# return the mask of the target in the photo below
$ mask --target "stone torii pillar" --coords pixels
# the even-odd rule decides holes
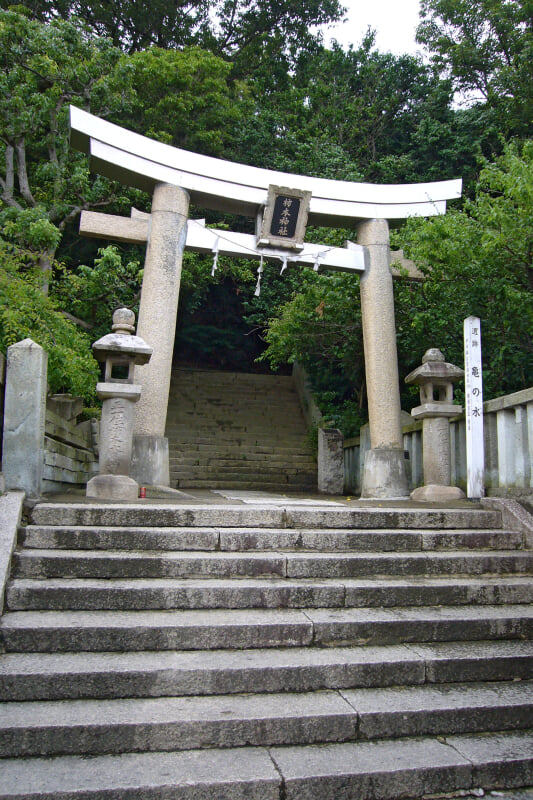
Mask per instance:
[[[169,460],[168,441],[165,437],[165,430],[183,255],[186,241],[189,195],[185,190],[173,185],[160,183],[154,188],[137,331],[138,335],[153,346],[153,354],[149,363],[135,368],[135,382],[142,385],[142,394],[135,411],[131,477],[143,486],[169,486]]]
[[[394,309],[393,284],[391,269],[389,226],[385,219],[371,219],[359,223],[357,230],[358,244],[366,246],[368,252],[367,269],[361,277],[360,285],[364,349],[371,446],[365,457],[361,497],[374,498],[396,498],[409,496],[407,472],[404,454],[400,414],[401,410]]]

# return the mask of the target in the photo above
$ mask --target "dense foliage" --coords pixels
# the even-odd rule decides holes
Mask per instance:
[[[462,317],[475,313],[482,318],[486,396],[532,385],[532,230],[533,48],[530,0],[423,0],[418,40],[426,46],[430,61],[378,52],[371,31],[353,48],[324,47],[313,26],[337,20],[342,13],[338,0],[193,0],[175,3],[159,0],[148,7],[138,2],[79,3],[68,0],[29,0],[18,6],[0,3],[0,349],[29,335],[50,351],[51,385],[90,397],[96,376],[88,342],[108,330],[113,309],[120,303],[137,310],[142,279],[143,249],[80,239],[77,232],[80,210],[95,209],[128,215],[132,205],[148,211],[150,197],[89,173],[86,157],[69,148],[68,105],[72,103],[144,135],[194,151],[279,170],[352,181],[407,182],[464,177],[466,201],[441,218],[410,221],[392,236],[426,272],[423,283],[395,282],[400,375],[417,366],[426,347],[439,346],[450,360],[462,363]],[[365,416],[365,388],[358,278],[289,268],[282,278],[276,265],[266,266],[259,296],[255,295],[257,263],[222,258],[213,278],[210,258],[188,253],[184,259],[176,351],[181,359],[231,368],[283,368],[296,358],[308,368],[326,414],[351,434]],[[210,223],[252,233],[254,221],[191,209]],[[341,245],[354,231],[308,230],[308,240]]]

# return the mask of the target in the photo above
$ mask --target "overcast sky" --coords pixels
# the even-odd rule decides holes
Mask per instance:
[[[414,53],[421,50],[420,46],[415,44],[415,30],[419,21],[419,0],[341,0],[341,5],[348,8],[347,17],[348,21],[324,32],[325,43],[328,44],[330,39],[334,38],[344,45],[353,44],[357,46],[361,41],[368,26],[377,30],[376,46],[382,52],[391,52],[395,54]]]

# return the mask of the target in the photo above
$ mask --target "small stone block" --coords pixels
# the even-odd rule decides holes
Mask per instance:
[[[126,476],[105,474],[95,476],[87,483],[86,496],[104,500],[125,501],[133,501],[138,499],[139,487],[136,481]]]
[[[412,501],[419,502],[430,502],[443,503],[452,502],[465,499],[465,495],[463,491],[457,487],[430,484],[430,485],[419,487],[412,492],[410,496]]]

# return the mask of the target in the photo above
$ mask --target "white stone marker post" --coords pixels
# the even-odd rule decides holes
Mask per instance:
[[[465,395],[467,482],[467,497],[474,499],[482,498],[485,494],[484,465],[484,435],[483,402],[482,364],[481,351],[481,326],[479,317],[470,316],[464,320]]]
[[[361,497],[370,498],[396,498],[408,496],[408,480],[403,445],[395,323],[392,275],[390,265],[390,243],[388,222],[382,218],[360,222],[357,229],[357,243],[366,246],[369,258],[367,268],[361,279],[360,285],[364,347],[371,448],[365,455]]]
[[[139,486],[129,475],[131,463],[134,409],[141,395],[141,387],[133,382],[134,365],[146,363],[151,357],[152,349],[142,338],[133,335],[135,316],[130,310],[123,308],[114,312],[112,332],[93,343],[94,358],[105,363],[105,380],[97,384],[97,394],[103,402],[100,430],[99,459],[99,473],[87,483],[86,496],[100,499],[130,501],[137,499]]]
[[[146,366],[136,367],[134,380],[142,386],[141,397],[136,407],[135,416],[131,476],[144,486],[169,486],[169,462],[168,441],[165,437],[165,431],[183,253],[186,244],[189,195],[185,190],[171,184],[157,184],[154,190],[137,331],[139,336],[149,342],[153,348],[153,356]]]
[[[41,494],[44,463],[44,442],[47,384],[47,353],[37,344],[28,338],[9,347],[7,351],[7,359],[4,418],[2,465],[7,489],[17,489],[25,491],[28,497],[37,498]]]

